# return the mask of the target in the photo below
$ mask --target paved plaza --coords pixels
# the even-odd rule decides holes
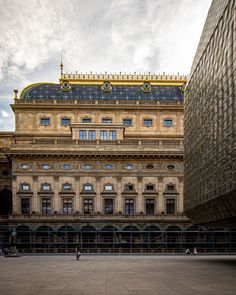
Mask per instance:
[[[164,295],[202,295],[235,295],[236,285],[236,256],[130,256],[82,256],[81,261],[76,261],[74,256],[27,256],[16,258],[8,258],[0,257],[0,295],[7,295],[15,294],[20,295],[36,294],[40,295],[53,294],[104,295],[149,295],[153,294]]]

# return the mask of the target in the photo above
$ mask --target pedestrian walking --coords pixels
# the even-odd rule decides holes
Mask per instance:
[[[78,261],[80,259],[81,253],[79,248],[76,248],[76,260]]]

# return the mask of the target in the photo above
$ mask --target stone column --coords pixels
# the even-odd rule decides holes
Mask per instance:
[[[74,212],[82,212],[82,208],[80,202],[80,178],[81,177],[77,176],[75,178],[75,190],[74,205]]]
[[[183,176],[180,176],[179,179],[179,194],[177,202],[177,213],[183,213],[183,201],[184,203],[183,194],[184,194],[183,189]]]
[[[40,206],[39,202],[40,198],[38,196],[38,176],[33,176],[33,185],[32,189],[33,193],[31,205],[32,210],[31,208],[31,210],[36,212],[40,212]]]
[[[101,196],[101,177],[97,176],[96,179],[96,193],[94,201],[95,202],[94,206],[95,210],[94,210],[95,212],[94,213],[98,212],[102,212],[102,206],[101,201],[102,203]]]
[[[20,208],[19,203],[20,201],[17,195],[17,176],[12,176],[12,202],[13,206],[12,210],[13,214],[17,214],[20,213]]]
[[[161,214],[159,213],[164,212],[165,205],[164,204],[163,189],[163,178],[164,177],[160,176],[158,178],[158,197],[159,201],[157,213]]]
[[[53,212],[56,211],[59,213],[61,213],[62,212],[61,207],[61,205],[59,193],[59,178],[58,176],[54,176],[54,201]]]
[[[142,183],[143,177],[139,176],[137,178],[138,181],[137,186],[137,194],[138,192],[137,198],[136,213],[140,213],[141,211],[144,212],[143,200],[142,193]]]
[[[117,196],[115,202],[115,211],[118,212],[120,211],[123,212],[123,200],[122,193],[121,182],[121,178],[119,175],[117,178]]]

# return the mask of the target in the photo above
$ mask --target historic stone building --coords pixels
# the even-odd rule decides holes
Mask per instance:
[[[183,212],[183,86],[186,82],[186,76],[107,74],[64,74],[62,64],[59,84],[41,83],[30,85],[23,90],[20,95],[15,90],[15,99],[12,108],[15,114],[16,122],[16,132],[0,134],[0,143],[2,148],[1,173],[3,174],[0,195],[0,205],[4,204],[1,214],[8,217],[1,219],[2,227],[6,226],[9,234],[14,227],[17,233],[17,247],[25,251],[73,251],[78,244],[83,251],[104,252],[148,252],[183,251],[198,243],[199,250],[205,251],[217,247],[226,250],[221,231],[219,241],[208,242],[206,235],[212,236],[212,232],[202,235],[202,228],[192,225]],[[6,232],[1,231],[0,238],[6,242]],[[10,201],[12,192],[12,206]]]
[[[190,77],[185,92],[185,210],[192,222],[202,224],[214,223],[217,224],[231,224],[236,226],[236,109],[236,90],[235,86],[236,76],[236,1],[214,0],[210,8],[193,64]]]

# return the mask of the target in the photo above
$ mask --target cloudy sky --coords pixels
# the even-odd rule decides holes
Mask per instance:
[[[90,72],[121,72],[189,73],[191,65],[210,4],[212,0],[49,0],[0,0],[0,131],[7,130],[14,130],[14,117],[10,107],[13,95],[13,88],[21,91],[23,87],[30,83],[45,81],[57,82],[59,78],[59,66],[62,54],[65,72]]]

